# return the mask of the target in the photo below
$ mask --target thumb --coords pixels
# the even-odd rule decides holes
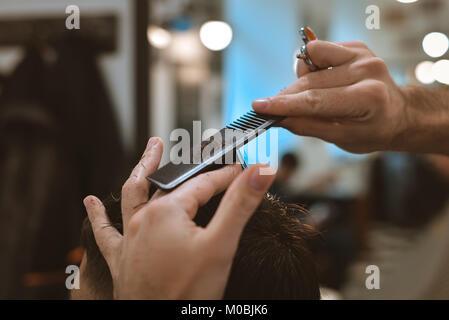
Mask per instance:
[[[235,252],[242,232],[246,224],[261,202],[266,192],[274,179],[274,170],[267,165],[258,164],[252,166],[241,174],[231,185],[223,197],[217,210],[212,220],[207,227],[207,231],[213,239],[219,243],[225,243],[229,245],[229,249],[233,250],[232,255]]]

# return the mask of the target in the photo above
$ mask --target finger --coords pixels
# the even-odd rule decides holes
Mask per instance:
[[[336,43],[338,44],[345,47],[350,48],[364,49],[368,49],[367,45],[364,42],[360,41],[347,41],[345,42],[340,42]]]
[[[183,208],[190,218],[194,218],[199,207],[204,205],[214,196],[224,191],[239,174],[242,170],[240,165],[228,165],[221,169],[205,173],[202,174],[186,182],[167,196],[178,204],[182,208]]]
[[[328,119],[344,119],[348,120],[361,118],[367,115],[370,111],[367,105],[378,100],[380,97],[376,96],[379,91],[380,82],[373,80],[366,80],[353,85],[339,88],[313,89],[290,95],[281,95],[257,101],[253,106],[254,110],[258,113],[291,117],[316,117]],[[374,84],[364,85],[370,81]]]
[[[300,117],[296,118],[288,118],[281,123],[281,126],[295,134],[302,136],[318,138],[331,143],[339,144],[347,141],[349,136],[353,135],[352,124],[350,123],[344,123],[334,120],[330,120],[308,117]]]
[[[150,200],[150,201],[155,200],[164,196],[169,193],[166,191],[164,191],[160,189],[158,189],[153,195]]]
[[[296,65],[296,74],[297,78],[299,78],[311,72],[313,72],[308,68],[310,68],[304,61],[300,59]]]
[[[336,43],[326,41],[316,40],[307,44],[307,50],[308,54],[314,65],[321,69],[326,68],[339,66],[344,64],[352,60],[356,56],[356,52],[350,48],[341,45]],[[306,74],[311,72],[306,64],[301,60],[297,65],[297,74],[298,78]]]
[[[99,199],[93,196],[87,196],[83,202],[87,211],[89,220],[91,224],[94,237],[100,251],[104,257],[111,271],[115,269],[114,261],[120,246],[122,238],[121,234],[112,226],[108,216],[107,215],[105,207]]]
[[[130,176],[132,179],[133,177],[137,180],[142,181],[150,174],[157,170],[162,156],[163,148],[163,144],[162,140],[158,137],[152,137],[148,142],[147,146],[137,166],[133,170]]]
[[[122,188],[122,214],[124,230],[126,230],[129,221],[133,214],[143,205],[148,201],[150,182],[145,178],[159,168],[158,167],[162,156],[163,148],[163,143],[161,139],[153,136],[149,141],[142,157],[138,164],[133,170],[130,176]]]
[[[321,89],[346,86],[351,85],[362,79],[358,71],[353,69],[350,64],[345,64],[345,65],[332,68],[333,69],[325,69],[310,73],[305,74],[288,87],[281,92],[281,95],[298,93],[304,91],[312,89]]]
[[[250,218],[261,202],[266,192],[274,179],[274,170],[268,166],[259,164],[252,166],[241,174],[232,184],[224,195],[214,216],[205,230],[214,243],[227,243],[230,253],[234,253],[238,244],[240,236],[247,222]]]

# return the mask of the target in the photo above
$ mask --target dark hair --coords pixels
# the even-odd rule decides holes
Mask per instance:
[[[291,153],[286,153],[282,158],[280,163],[291,168],[297,168],[300,164],[300,162],[298,158],[295,154]]]
[[[268,194],[248,223],[244,230],[235,256],[223,299],[320,299],[319,287],[315,265],[306,244],[308,239],[317,236],[312,228],[301,221],[305,211],[301,207],[294,205],[287,205]],[[86,218],[83,225],[82,234],[82,243],[87,253],[87,262],[85,274],[96,297],[111,299],[113,290],[111,277],[107,265],[96,244],[89,220]],[[212,217],[223,195],[218,195],[211,199],[208,204],[200,208],[195,218],[195,222],[201,226],[206,226]],[[122,233],[122,227],[120,205],[118,201],[107,201],[105,205],[112,224]]]

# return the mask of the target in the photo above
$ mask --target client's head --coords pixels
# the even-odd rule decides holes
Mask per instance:
[[[246,226],[242,234],[232,267],[223,299],[320,299],[319,287],[314,263],[310,252],[307,247],[307,240],[316,235],[312,229],[301,221],[305,211],[297,206],[285,204],[267,195]],[[86,250],[87,263],[84,267],[84,279],[89,287],[90,295],[98,299],[111,299],[113,290],[111,277],[107,265],[96,244],[89,220],[85,219],[82,231],[82,244]],[[210,200],[208,204],[199,209],[194,221],[201,226],[206,226],[211,219],[223,195],[219,195]],[[122,233],[122,221],[119,202],[105,203],[111,223]]]

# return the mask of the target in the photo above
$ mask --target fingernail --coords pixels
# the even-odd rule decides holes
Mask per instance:
[[[268,109],[269,105],[269,100],[268,98],[264,98],[262,99],[258,99],[254,100],[252,105],[254,109],[256,109],[260,111]]]
[[[84,198],[83,203],[86,207],[87,207],[89,203],[93,204],[96,203],[96,199],[95,198],[91,196],[88,196]]]
[[[154,146],[158,144],[159,140],[157,138],[153,137],[151,138],[150,138],[147,144],[147,148],[153,147]]]
[[[250,186],[254,189],[258,191],[267,190],[272,181],[272,175],[266,173],[272,171],[273,173],[273,169],[267,165],[265,166],[259,166],[258,169],[253,170],[252,174],[249,181]],[[263,168],[264,172],[261,172]]]

